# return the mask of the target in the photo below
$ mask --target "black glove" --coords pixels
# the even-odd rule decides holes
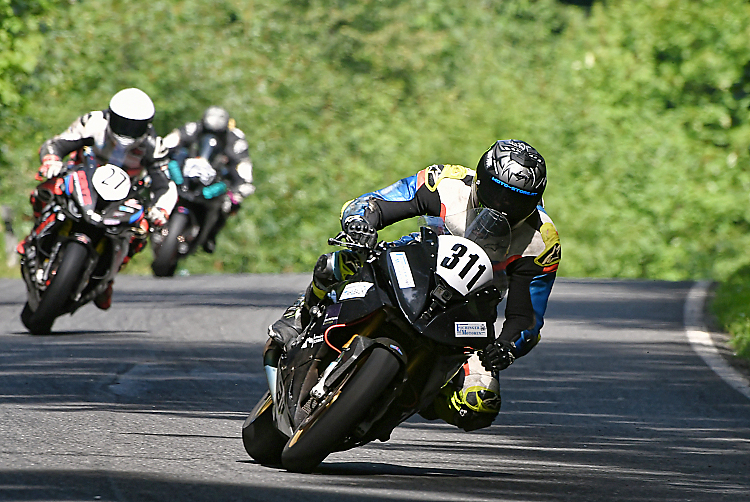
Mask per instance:
[[[479,353],[480,360],[487,371],[500,371],[505,369],[512,364],[515,359],[512,351],[513,347],[512,343],[505,340],[498,339],[493,343],[489,344],[484,350]]]
[[[355,216],[351,216],[344,222],[343,229],[346,234],[350,237],[353,242],[367,247],[373,249],[377,243],[378,236],[375,228],[361,216],[357,215]]]

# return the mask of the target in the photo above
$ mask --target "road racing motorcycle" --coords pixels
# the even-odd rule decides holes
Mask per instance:
[[[86,146],[81,152],[80,163],[69,162],[67,175],[40,184],[35,195],[39,201],[45,204],[37,224],[23,245],[25,249],[20,260],[21,272],[27,288],[27,300],[21,314],[21,320],[30,333],[37,335],[49,334],[55,320],[62,315],[72,313],[104,291],[117,273],[128,253],[131,239],[135,233],[144,231],[139,225],[145,213],[141,191],[147,185],[143,180],[133,183],[126,171],[114,163],[99,166],[92,149]],[[113,159],[125,156],[114,154]]]
[[[227,191],[227,185],[222,181],[225,162],[221,157],[218,139],[214,135],[209,134],[202,136],[198,157],[182,156],[170,164],[170,176],[178,187],[179,198],[167,224],[151,234],[151,242],[154,255],[152,270],[156,277],[170,277],[174,275],[179,261],[203,246],[219,219],[222,207],[226,202],[224,195]]]
[[[423,226],[419,232],[390,243],[379,243],[373,251],[348,241],[343,232],[328,243],[348,247],[351,252],[361,253],[364,263],[355,274],[337,286],[320,304],[310,309],[311,321],[297,338],[286,343],[276,364],[264,361],[269,388],[244,423],[241,434],[247,454],[261,464],[281,465],[292,472],[312,472],[331,452],[347,450],[375,440],[387,441],[395,427],[432,402],[442,388],[459,370],[474,350],[481,350],[495,339],[494,326],[498,305],[507,290],[493,274],[492,262],[486,250],[503,259],[510,245],[510,227],[504,216],[491,209],[480,209],[463,236],[449,235],[442,227]]]

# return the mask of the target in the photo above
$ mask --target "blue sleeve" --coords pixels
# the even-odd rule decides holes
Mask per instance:
[[[410,201],[416,197],[418,188],[418,174],[402,179],[385,188],[371,192],[366,193],[358,197],[345,206],[342,212],[341,218],[342,222],[351,216],[355,215],[364,216],[365,211],[369,206],[368,200],[372,198],[385,201],[394,202],[399,202]]]
[[[523,330],[518,339],[513,342],[516,348],[516,356],[519,357],[524,355],[530,351],[539,341],[541,337],[540,331],[544,323],[544,317],[546,310],[548,301],[556,275],[555,273],[539,275],[533,278],[529,286],[530,297],[535,319],[535,324],[531,329]]]

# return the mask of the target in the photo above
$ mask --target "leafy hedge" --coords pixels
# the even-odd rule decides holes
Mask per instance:
[[[263,272],[308,271],[325,247],[325,238],[338,230],[337,215],[342,202],[438,162],[474,166],[483,151],[497,138],[521,138],[536,146],[548,161],[550,181],[545,201],[564,241],[561,275],[673,279],[725,278],[750,261],[750,218],[746,209],[750,184],[748,106],[750,79],[750,5],[738,0],[623,2],[594,2],[588,8],[550,0],[482,1],[461,5],[443,0],[282,0],[275,2],[240,1],[156,0],[145,6],[132,0],[52,3],[2,1],[1,5],[37,6],[14,17],[25,20],[24,30],[10,31],[12,43],[27,44],[29,56],[14,74],[1,73],[2,83],[17,92],[12,113],[3,112],[0,200],[26,216],[15,223],[21,233],[30,228],[26,198],[37,165],[36,150],[43,140],[65,128],[81,112],[106,107],[109,97],[120,88],[136,85],[152,95],[157,107],[156,125],[161,134],[198,115],[212,102],[226,106],[249,137],[258,190],[220,237],[216,254],[193,256],[184,263],[190,271]],[[146,271],[148,251],[139,257],[134,270]],[[403,224],[383,234],[393,238],[411,224]]]

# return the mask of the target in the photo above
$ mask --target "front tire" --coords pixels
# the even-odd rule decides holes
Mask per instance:
[[[288,439],[276,429],[273,419],[273,402],[269,391],[267,391],[250,414],[243,425],[242,436],[244,446],[248,454],[257,462],[264,465],[280,465],[282,451]]]
[[[154,259],[152,263],[152,270],[155,276],[160,277],[172,277],[176,270],[179,257],[178,251],[179,241],[179,237],[183,234],[189,223],[189,216],[180,212],[176,212],[170,217],[167,228],[168,232],[159,248],[154,250]]]
[[[281,457],[283,468],[293,472],[309,473],[316,467],[352,432],[354,428],[365,416],[373,404],[396,376],[400,366],[398,359],[385,348],[375,347],[368,358],[353,377],[339,390],[339,394],[314,422],[296,431],[284,448]]]
[[[81,275],[88,259],[88,250],[84,244],[71,240],[65,247],[57,270],[48,287],[43,293],[37,309],[32,311],[27,301],[21,314],[22,322],[32,335],[48,335],[56,318],[63,313],[73,291],[80,280]]]

